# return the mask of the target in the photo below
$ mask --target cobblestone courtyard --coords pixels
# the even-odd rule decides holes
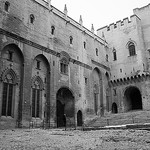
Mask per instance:
[[[3,150],[57,150],[150,150],[150,132],[145,130],[114,130],[82,131],[77,130],[71,131],[65,131],[61,129],[52,129],[48,130],[38,129],[15,129],[13,130],[0,130],[0,149]]]

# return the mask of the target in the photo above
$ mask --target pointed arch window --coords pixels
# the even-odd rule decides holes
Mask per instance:
[[[86,42],[84,40],[83,44],[85,50],[86,48]]]
[[[54,35],[55,27],[53,26],[51,26],[51,34]]]
[[[43,83],[41,78],[40,77],[36,77],[34,80],[34,82],[32,84],[32,117],[39,118],[40,116],[41,110],[40,112],[41,97],[43,87]]]
[[[35,18],[33,14],[31,14],[30,17],[30,22],[32,25],[35,20]]]
[[[73,42],[73,38],[74,37],[70,36],[70,43],[72,46]]]
[[[15,93],[14,95],[16,80],[16,76],[12,70],[7,70],[7,73],[4,73],[3,77],[2,78],[3,83],[2,96],[2,108],[1,115],[3,116],[7,116],[5,117],[9,116],[13,117],[14,111],[14,104],[15,100],[14,97]]]
[[[98,56],[98,49],[96,47],[96,56]]]
[[[6,0],[4,7],[5,11],[8,12],[9,11],[10,3],[7,1]]]
[[[129,56],[133,56],[136,55],[135,44],[132,42],[131,41],[128,45],[129,52]]]
[[[116,61],[117,60],[117,56],[116,49],[113,49],[113,60]]]
[[[106,54],[106,62],[108,62],[108,54]]]

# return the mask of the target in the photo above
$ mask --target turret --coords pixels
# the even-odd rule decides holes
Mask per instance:
[[[93,34],[95,30],[94,29],[93,23],[91,27],[91,31]]]
[[[68,13],[67,7],[65,3],[64,10],[65,17],[67,17]]]
[[[82,27],[83,23],[82,16],[80,15],[79,23]]]

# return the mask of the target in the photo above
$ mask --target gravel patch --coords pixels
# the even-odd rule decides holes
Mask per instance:
[[[39,129],[15,129],[13,130],[0,130],[0,149],[3,150],[150,150],[150,132],[145,130],[109,130],[87,131],[83,131],[77,130],[69,131],[71,130],[65,131],[61,129],[51,129],[47,130]]]

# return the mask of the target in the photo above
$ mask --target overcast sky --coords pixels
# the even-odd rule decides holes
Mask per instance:
[[[64,6],[66,3],[68,11],[68,16],[77,21],[78,23],[79,19],[79,16],[82,15],[83,22],[83,26],[84,26],[89,29],[91,29],[91,24],[93,24],[95,29],[95,31],[99,28],[110,24],[119,20],[123,20],[123,18],[130,17],[132,14],[133,16],[133,9],[135,8],[139,8],[149,4],[150,2],[150,0],[51,0],[51,4],[62,12],[64,10]]]

